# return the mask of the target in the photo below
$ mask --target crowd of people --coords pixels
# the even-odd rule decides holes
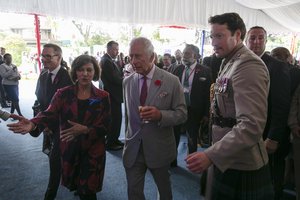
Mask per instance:
[[[9,53],[4,55],[4,64],[0,65],[0,73],[5,91],[11,102],[11,113],[0,110],[0,117],[6,121],[9,117],[19,121],[7,125],[12,132],[23,134],[29,133],[34,137],[44,134],[43,150],[49,157],[50,172],[48,185],[44,200],[55,200],[59,182],[84,200],[97,200],[96,192],[101,192],[105,166],[105,151],[118,151],[123,149],[123,163],[126,175],[128,196],[129,200],[145,200],[144,190],[145,172],[149,170],[157,187],[159,199],[168,200],[173,199],[169,168],[177,166],[177,150],[181,134],[187,134],[187,148],[186,166],[191,172],[202,173],[202,193],[207,200],[242,199],[261,200],[272,199],[279,200],[283,198],[284,184],[288,182],[286,174],[293,168],[295,190],[299,200],[300,190],[300,105],[300,69],[295,66],[291,55],[286,48],[280,47],[266,53],[267,33],[263,27],[255,26],[247,31],[243,19],[236,13],[225,13],[209,17],[211,38],[214,54],[201,60],[198,46],[187,44],[183,50],[176,50],[175,54],[166,53],[159,59],[150,40],[144,37],[137,37],[130,42],[128,57],[119,52],[119,44],[115,41],[108,42],[106,53],[98,60],[92,56],[86,54],[76,57],[72,62],[70,71],[62,57],[62,50],[57,44],[44,44],[41,59],[44,67],[38,79],[36,90],[37,101],[34,107],[36,115],[31,120],[22,116],[18,103],[18,82],[20,77]],[[122,103],[124,103],[125,127],[125,141],[119,141],[122,121]],[[91,81],[100,81],[102,87],[96,88]],[[198,151],[199,144],[206,145],[204,151]],[[19,115],[13,114],[15,108]]]

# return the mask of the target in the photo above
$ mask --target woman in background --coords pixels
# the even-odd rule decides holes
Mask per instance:
[[[19,73],[16,65],[12,64],[12,55],[7,53],[3,55],[4,63],[0,65],[0,74],[2,77],[2,84],[9,100],[11,101],[11,109],[10,113],[13,114],[15,110],[17,111],[18,115],[22,116],[19,104],[19,87],[18,87],[21,77],[20,73]]]

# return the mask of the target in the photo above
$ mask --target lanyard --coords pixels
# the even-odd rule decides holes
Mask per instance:
[[[190,72],[189,73],[188,77],[189,78],[185,77],[184,80],[189,80],[189,79],[195,70],[196,68],[195,66],[194,69]],[[186,72],[187,68],[185,69],[185,73],[184,73],[186,77]]]

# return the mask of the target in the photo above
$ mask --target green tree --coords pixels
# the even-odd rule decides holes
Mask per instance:
[[[86,24],[82,22],[77,22],[74,20],[72,20],[72,22],[74,25],[78,30],[82,36],[84,40],[84,46],[89,46],[89,41],[91,33],[92,24],[90,23],[91,24]]]
[[[99,32],[101,33],[95,34],[88,40],[88,44],[89,46],[98,45],[103,45],[110,41],[111,39],[111,38],[107,33],[103,33]]]
[[[11,54],[12,55],[13,63],[18,66],[20,66],[22,62],[22,54],[25,50],[26,52],[26,43],[19,35],[11,34],[4,39],[3,45],[6,49],[6,52]]]
[[[134,37],[138,37],[141,36],[142,31],[142,27],[134,27],[132,28],[133,34]]]
[[[169,43],[171,41],[169,39],[165,38],[161,38],[160,32],[159,29],[156,29],[153,33],[152,35],[153,39],[158,41],[163,44],[165,43]]]

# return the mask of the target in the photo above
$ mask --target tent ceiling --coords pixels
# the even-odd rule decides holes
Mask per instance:
[[[236,12],[240,14],[245,21],[248,28],[257,25],[265,27],[268,32],[300,32],[300,22],[299,18],[300,8],[300,0],[84,0],[53,0],[49,1],[43,0],[16,0],[10,1],[4,0],[0,0],[0,11],[4,12],[33,13],[58,17],[99,21],[135,24],[175,25],[192,27],[207,28],[208,24],[207,20],[210,16],[227,12]]]
[[[237,0],[235,1],[246,7],[248,7],[254,9],[260,9],[274,20],[286,28],[296,32],[300,32],[300,0],[250,0],[252,1],[246,0]]]

